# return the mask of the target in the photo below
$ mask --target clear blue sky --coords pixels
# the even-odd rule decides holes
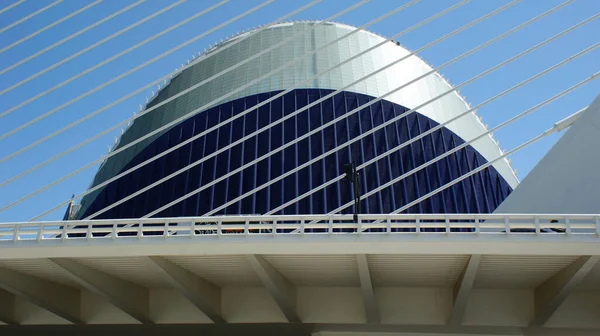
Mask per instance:
[[[170,55],[36,124],[0,142],[0,158],[5,156],[79,118],[168,73],[209,44],[242,30],[267,23],[309,2],[309,0],[278,0],[272,4]],[[46,96],[0,119],[0,134],[5,133],[29,120],[54,108],[135,66],[259,4],[262,0],[233,0],[221,7]],[[191,0],[38,78],[0,97],[0,113],[148,37],[217,2],[217,0]],[[600,0],[578,0],[560,11],[441,71],[452,84],[457,85],[519,52],[599,12]],[[600,19],[591,23],[462,89],[461,93],[473,106],[600,40]],[[600,70],[600,50],[597,49],[482,109],[478,112],[491,127],[554,95]],[[420,54],[430,64],[435,67],[558,4],[563,0],[524,0],[512,8]],[[0,165],[0,180],[4,181],[18,173],[127,118],[143,103],[147,91],[28,152]],[[0,76],[0,91],[91,44],[171,4],[176,0],[149,0],[134,9],[5,74]],[[506,151],[550,127],[557,121],[589,104],[600,91],[600,81],[596,80],[494,135]],[[106,154],[117,132],[101,139],[0,190],[0,207]],[[106,0],[98,5],[16,47],[0,54],[0,68],[3,69],[135,1],[133,0]],[[398,39],[408,50],[414,50],[510,1],[506,0],[474,0],[468,4],[437,20]],[[86,189],[96,171],[95,167],[9,210],[0,213],[0,222],[26,220]],[[374,26],[369,29],[384,36],[390,36],[460,1],[457,0],[423,0],[418,4]],[[50,23],[92,2],[88,0],[66,0],[56,6],[33,18],[0,34],[0,49],[32,33]],[[408,1],[404,0],[373,0],[336,21],[359,26]],[[513,165],[522,179],[556,141],[559,137],[554,135],[512,156]],[[358,1],[338,0],[325,1],[296,16],[296,20],[323,19]],[[53,0],[30,0],[0,15],[0,29],[53,2]],[[60,219],[65,211],[61,209],[45,219]],[[18,0],[0,0],[0,8],[6,7]]]

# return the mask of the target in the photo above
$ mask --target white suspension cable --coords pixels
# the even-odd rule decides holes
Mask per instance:
[[[0,49],[0,54],[22,43],[59,24],[83,12],[88,9],[89,9],[103,1],[104,0],[97,0],[91,3],[64,17],[46,26],[27,36],[7,46]]]
[[[291,113],[280,119],[275,121],[268,125],[214,152],[168,176],[129,196],[106,208],[100,211],[107,211],[108,209],[118,205],[127,200],[132,198],[172,177],[185,171],[225,151],[262,132],[298,114],[346,89],[355,85],[363,80],[372,76],[414,55],[415,53],[443,40],[457,33],[482,20],[481,18],[454,31],[418,50],[362,78],[353,82],[338,90],[323,97],[318,100]],[[268,103],[269,99],[237,115],[238,116],[258,108],[264,103]],[[464,4],[466,1],[446,9],[442,12],[447,12]],[[505,9],[520,1],[517,0],[501,8]],[[199,137],[204,133],[209,132],[215,129],[215,128],[205,131],[195,136]],[[274,99],[287,92],[283,92],[271,98]],[[231,119],[214,127],[219,127],[223,124],[231,121],[233,119]],[[98,213],[87,218],[90,218],[98,214]],[[483,17],[491,16],[489,14]],[[236,171],[230,173],[238,172]]]
[[[155,85],[177,73],[180,73],[186,69],[196,64],[191,62],[183,68],[177,70],[169,75],[160,78],[120,98],[112,103],[101,108],[56,131],[49,135],[44,137],[1,159],[0,164],[46,141],[83,122],[130,98],[146,89]],[[144,114],[148,113],[199,87],[228,72],[235,69],[280,46],[290,41],[294,37],[308,32],[324,23],[325,20],[306,30],[296,33],[291,37],[272,46],[262,51],[255,55],[244,60],[205,79],[191,87],[143,111]],[[285,18],[292,16],[314,5],[323,0],[315,0],[291,13],[274,22],[260,28],[248,35],[238,39],[231,43],[227,44],[210,54],[211,57],[233,46],[254,35]],[[140,117],[142,114],[138,114],[133,117],[119,123],[89,139],[85,140],[84,143],[88,143]],[[333,19],[346,13],[371,0],[363,0],[328,19]],[[12,131],[15,132],[32,124],[42,119],[40,118],[28,124],[25,124]],[[43,115],[44,118],[58,111],[60,108],[56,108]],[[67,103],[71,104],[84,97],[80,96]],[[89,91],[83,95],[94,93]],[[421,0],[413,0],[414,3]],[[0,183],[0,188],[4,185]],[[60,156],[64,155],[61,152]]]
[[[21,19],[18,20],[2,28],[0,28],[0,33],[2,33],[10,29],[27,20],[57,5],[62,2],[64,1],[62,0],[58,0],[54,2],[30,14]]]
[[[0,95],[7,93],[32,80],[89,51],[107,42],[112,39],[117,37],[134,28],[185,2],[187,0],[180,0],[140,20],[133,24],[128,26],[117,32],[87,47],[36,73],[16,83],[11,86],[0,91]],[[55,86],[30,98],[19,104],[11,108],[0,113],[0,118],[5,116],[26,105],[51,92],[68,83],[68,80],[62,82]],[[93,67],[85,70],[79,74],[68,79],[73,80],[77,78],[92,70]],[[134,4],[135,6],[147,0],[141,0]],[[142,42],[149,42],[145,40]],[[6,68],[3,72],[7,71]]]
[[[554,126],[559,132],[571,126],[574,122],[578,120],[582,113],[588,108],[589,108],[589,105],[581,109],[577,112],[555,123]]]
[[[222,1],[172,26],[161,32],[150,37],[91,67],[45,91],[44,91],[5,111],[0,114],[0,118],[9,114],[26,105],[87,74],[151,41],[201,16],[217,8],[231,0],[222,0]],[[187,45],[184,43],[116,77],[93,90],[86,92],[88,95],[102,88],[111,84],[133,72],[134,72],[159,59]],[[1,95],[42,74],[46,69],[0,92]],[[19,130],[30,124],[38,121],[46,117],[49,114],[47,113],[17,128]],[[15,133],[14,130],[0,136],[0,140],[5,138],[10,135]],[[268,0],[256,7],[260,8],[276,0]],[[187,0],[180,0],[180,1],[167,7],[169,9]],[[61,105],[61,108],[74,101],[73,100],[68,103]],[[56,64],[50,67],[55,67]]]
[[[21,202],[48,188],[49,188],[91,167],[96,163],[116,154],[155,134],[185,119],[194,114],[203,110],[211,105],[236,93],[258,82],[289,65],[295,62],[293,61],[264,75],[259,78],[248,83],[242,87],[235,90],[226,95],[199,108],[178,119],[171,122],[154,131],[139,138],[123,147],[117,149],[105,156],[75,171],[68,174],[46,186],[20,199],[16,202]],[[192,141],[197,138],[212,131],[226,123],[251,111],[279,97],[275,96],[270,99],[244,111],[237,115],[197,135],[193,138],[186,141]],[[76,199],[86,195],[117,179],[119,177],[114,177],[96,186],[79,195],[75,196]],[[295,84],[298,86],[323,74],[330,71],[344,63],[348,62],[352,59],[358,57],[368,51],[364,51],[343,62],[340,64],[318,74],[314,77],[301,83]],[[160,157],[168,153],[164,152],[156,156],[141,164],[143,165]],[[331,44],[354,33],[353,31],[330,43]],[[471,0],[463,0],[463,2],[451,7],[453,9],[461,5],[466,3]],[[120,176],[140,167],[139,165],[119,175]],[[2,183],[0,187],[12,182],[15,178]],[[184,144],[180,144],[168,150],[173,151]],[[48,211],[51,212],[62,206],[60,205]],[[313,53],[320,49],[329,45],[329,44],[322,47],[315,49]],[[383,45],[381,43],[371,48],[374,48]],[[12,203],[9,208],[15,205],[19,203]],[[405,32],[413,29],[411,27],[403,32]],[[378,19],[371,21],[371,24],[378,20]],[[74,147],[69,150],[70,151],[77,149]],[[422,22],[428,21],[433,18],[430,18]],[[132,119],[124,120],[125,123]],[[283,91],[280,95],[287,93]],[[42,214],[33,219],[39,218]],[[83,146],[82,144],[75,147]],[[293,89],[288,89],[288,92]],[[300,57],[311,54],[310,53]],[[414,27],[421,24],[417,24]],[[70,199],[67,203],[71,201]]]
[[[266,154],[261,157],[254,160],[203,186],[144,216],[149,217],[189,197],[194,194],[203,190],[219,182],[268,157],[273,154],[282,150],[318,132],[353,113],[358,111],[365,107],[365,104],[359,108],[353,110],[321,126]],[[419,49],[406,56],[401,58],[354,82],[282,118],[264,128],[250,134],[246,137],[239,140],[243,141],[267,129],[323,101],[367,78],[388,68],[419,52],[426,47],[434,44],[431,43],[426,46]],[[508,8],[516,3],[516,1],[498,9],[444,36],[436,41],[443,40],[460,32],[491,16],[496,14]],[[418,78],[396,89],[393,92],[397,91],[419,80]],[[279,180],[291,175],[292,172],[288,172],[274,179]],[[224,147],[215,152],[216,154],[229,148]],[[235,199],[240,199],[245,197],[251,193],[247,193]],[[221,209],[218,208],[206,214],[209,215]],[[187,167],[198,164],[204,158]],[[276,182],[275,180],[270,180],[269,185]],[[392,92],[378,98],[380,99],[392,93]],[[294,169],[301,169],[301,166]],[[259,187],[261,188],[266,187],[266,185]],[[256,187],[253,191],[257,191]],[[235,203],[233,199],[231,202]]]
[[[524,117],[562,97],[582,86],[598,78],[599,72],[590,77],[549,98],[487,131],[441,155],[419,166],[364,194],[359,198],[362,200],[367,198],[419,171],[453,154],[496,131]],[[576,54],[561,62],[528,79],[493,97],[478,105],[478,108],[534,80],[584,54],[600,46],[600,42],[596,45]],[[432,133],[450,123],[450,119],[441,127],[437,126],[435,130],[433,128],[417,137],[412,139],[393,149],[396,151]],[[380,159],[394,153],[391,150],[362,164],[361,169]],[[331,211],[330,214],[336,213],[354,204],[354,202],[350,202]],[[467,114],[465,114],[452,118],[454,121]],[[469,110],[472,112],[475,108]]]
[[[61,40],[19,61],[4,69],[0,70],[0,75],[1,75],[27,62],[32,59],[37,57],[50,50],[68,41],[109,20],[137,6],[146,1],[147,0],[140,0],[110,15],[103,19],[96,22]]]
[[[551,128],[545,131],[541,134],[503,154],[493,160],[450,182],[438,188],[394,211],[391,213],[394,214],[399,213],[408,209],[426,199],[438,193],[471,176],[480,172],[494,164],[496,162],[503,159],[512,154],[545,137],[565,129],[569,125],[565,125],[558,123]],[[570,122],[574,122],[574,118],[569,118],[564,121]]]
[[[6,7],[5,7],[0,10],[0,14],[1,14],[25,2],[25,0],[20,0],[16,2]]]

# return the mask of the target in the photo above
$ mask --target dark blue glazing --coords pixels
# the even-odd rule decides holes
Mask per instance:
[[[375,98],[366,95],[350,92],[342,92],[272,128],[98,216],[97,218],[132,218],[141,217],[166,204],[283,145],[337,117]],[[238,196],[256,188],[333,148],[408,110],[404,107],[387,101],[379,101],[268,158],[161,212],[156,217],[198,216],[204,214]],[[83,218],[141,189],[155,181],[180,169],[266,125],[332,92],[324,89],[297,89],[238,119],[127,175],[105,187],[78,218]],[[406,117],[354,143],[284,179],[258,191],[217,213],[225,215],[244,214],[263,214],[343,173],[343,165],[350,162],[362,163],[438,125],[426,116],[414,112]],[[362,201],[362,213],[389,213],[487,162],[473,147],[468,146],[453,154]],[[508,195],[512,189],[494,167],[490,167],[408,209],[406,213],[491,213]],[[445,127],[361,170],[362,194],[371,190],[465,142]],[[279,92],[271,92],[246,97],[217,106],[190,118],[158,137],[124,167],[124,171],[213,126],[269,98]],[[344,179],[281,210],[278,214],[318,214],[327,213],[352,200],[351,186]],[[352,206],[341,212],[352,213]]]

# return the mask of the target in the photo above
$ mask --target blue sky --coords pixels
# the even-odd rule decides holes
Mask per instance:
[[[311,1],[308,0],[278,0],[273,3],[175,52],[38,123],[0,141],[0,158],[5,156],[77,119],[166,74],[212,43],[242,30],[267,23]],[[0,135],[5,133],[29,120],[50,110],[132,68],[263,2],[259,0],[232,0],[225,5],[61,88],[31,103],[0,119]],[[0,113],[123,50],[218,2],[214,0],[189,0],[158,17],[0,97]],[[457,85],[504,60],[599,12],[600,0],[577,0],[572,4],[479,52],[440,71],[452,84]],[[595,20],[554,42],[469,85],[460,91],[470,104],[475,105],[599,41],[600,20]],[[479,112],[485,123],[492,127],[586,78],[600,69],[600,52],[599,48],[483,108]],[[559,4],[562,0],[524,0],[511,8],[418,55],[435,67]],[[4,181],[103,130],[131,116],[151,90],[149,90],[7,162],[0,164],[0,181]],[[148,0],[135,8],[0,76],[0,91],[80,50],[169,5],[176,0]],[[502,148],[508,150],[549,128],[552,124],[589,104],[600,91],[600,81],[596,80],[495,134]],[[115,132],[5,187],[0,189],[0,208],[11,202],[105,154],[119,132]],[[133,0],[106,0],[92,8],[11,49],[0,54],[1,70],[136,1]],[[400,38],[400,43],[410,50],[415,50],[457,28],[509,2],[505,0],[474,0],[464,6]],[[94,167],[0,214],[0,222],[26,220],[86,189],[96,171]],[[384,36],[391,36],[460,1],[457,0],[423,0],[408,9],[372,26],[369,30]],[[66,0],[44,12],[0,34],[0,49],[92,2],[88,0]],[[337,20],[350,25],[359,26],[409,1],[405,0],[374,0]],[[524,177],[557,140],[559,136],[551,136],[510,157],[520,178]],[[293,18],[299,20],[324,19],[358,1],[325,0]],[[0,15],[0,29],[53,2],[53,0],[29,0]],[[64,208],[44,219],[53,220],[62,218]],[[0,8],[6,7],[18,0],[0,0]]]

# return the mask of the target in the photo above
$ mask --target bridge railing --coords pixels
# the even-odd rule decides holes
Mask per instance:
[[[503,235],[515,234],[524,235],[560,234],[567,235],[593,235],[600,236],[600,215],[514,214],[371,214],[360,216],[358,222],[354,221],[352,215],[268,215],[190,217],[70,221],[0,223],[0,244],[26,240],[34,240],[113,239],[136,237],[142,239],[162,237],[162,238],[188,236],[193,237],[231,235],[274,235],[278,234],[299,235],[313,235],[334,234],[338,235],[385,234],[447,234],[478,235],[482,234]]]

